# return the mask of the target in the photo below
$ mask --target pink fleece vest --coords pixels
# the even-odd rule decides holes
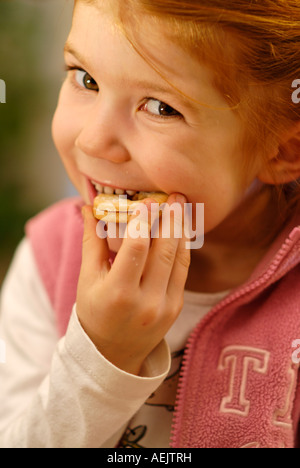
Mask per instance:
[[[292,345],[295,340],[300,339],[300,228],[291,229],[291,225],[282,233],[246,284],[236,290],[215,307],[198,325],[188,340],[179,386],[173,425],[171,447],[262,447],[297,447],[300,409],[300,390],[297,355]],[[41,276],[56,314],[59,332],[62,336],[66,331],[73,305],[76,299],[76,290],[81,261],[81,247],[83,228],[81,213],[81,202],[78,198],[63,201],[42,213],[28,223],[27,230]]]
[[[71,198],[63,201],[47,209],[28,222],[26,228],[26,233],[30,240],[41,277],[56,315],[58,329],[61,336],[65,334],[73,306],[76,300],[76,292],[81,263],[81,250],[83,231],[83,221],[81,213],[82,202],[80,198]]]

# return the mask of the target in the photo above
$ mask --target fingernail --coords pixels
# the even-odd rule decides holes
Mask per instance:
[[[175,200],[176,202],[182,204],[180,205],[184,205],[187,201],[186,197],[184,195],[180,194],[176,194]]]

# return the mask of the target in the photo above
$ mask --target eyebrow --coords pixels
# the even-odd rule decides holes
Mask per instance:
[[[68,53],[72,55],[76,58],[86,67],[87,67],[87,64],[83,55],[78,52],[72,45],[71,43],[67,41],[65,44],[64,48],[64,52],[65,54]]]
[[[150,90],[156,92],[171,96],[177,95],[178,96],[185,101],[184,96],[178,91],[170,85],[165,87],[162,86],[149,81],[143,80],[139,80],[137,79],[131,84],[142,89]],[[72,55],[82,64],[85,69],[88,69],[89,67],[85,58],[82,54],[73,47],[71,43],[67,41],[64,47],[64,53],[68,53]],[[124,79],[124,85],[126,84],[130,85],[128,80]]]

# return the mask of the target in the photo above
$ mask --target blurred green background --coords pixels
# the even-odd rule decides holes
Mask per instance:
[[[17,245],[24,235],[24,223],[32,216],[50,204],[73,193],[51,138],[51,121],[55,109],[59,91],[64,76],[62,51],[71,22],[73,0],[0,0],[0,78],[6,82],[6,103],[0,104],[0,286]]]

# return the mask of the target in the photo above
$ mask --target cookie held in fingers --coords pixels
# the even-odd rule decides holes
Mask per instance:
[[[94,217],[99,220],[102,220],[106,222],[123,223],[128,223],[136,208],[145,200],[150,199],[161,205],[167,202],[168,195],[162,192],[137,192],[132,198],[128,198],[126,195],[106,194],[100,194],[95,197],[93,208]]]

